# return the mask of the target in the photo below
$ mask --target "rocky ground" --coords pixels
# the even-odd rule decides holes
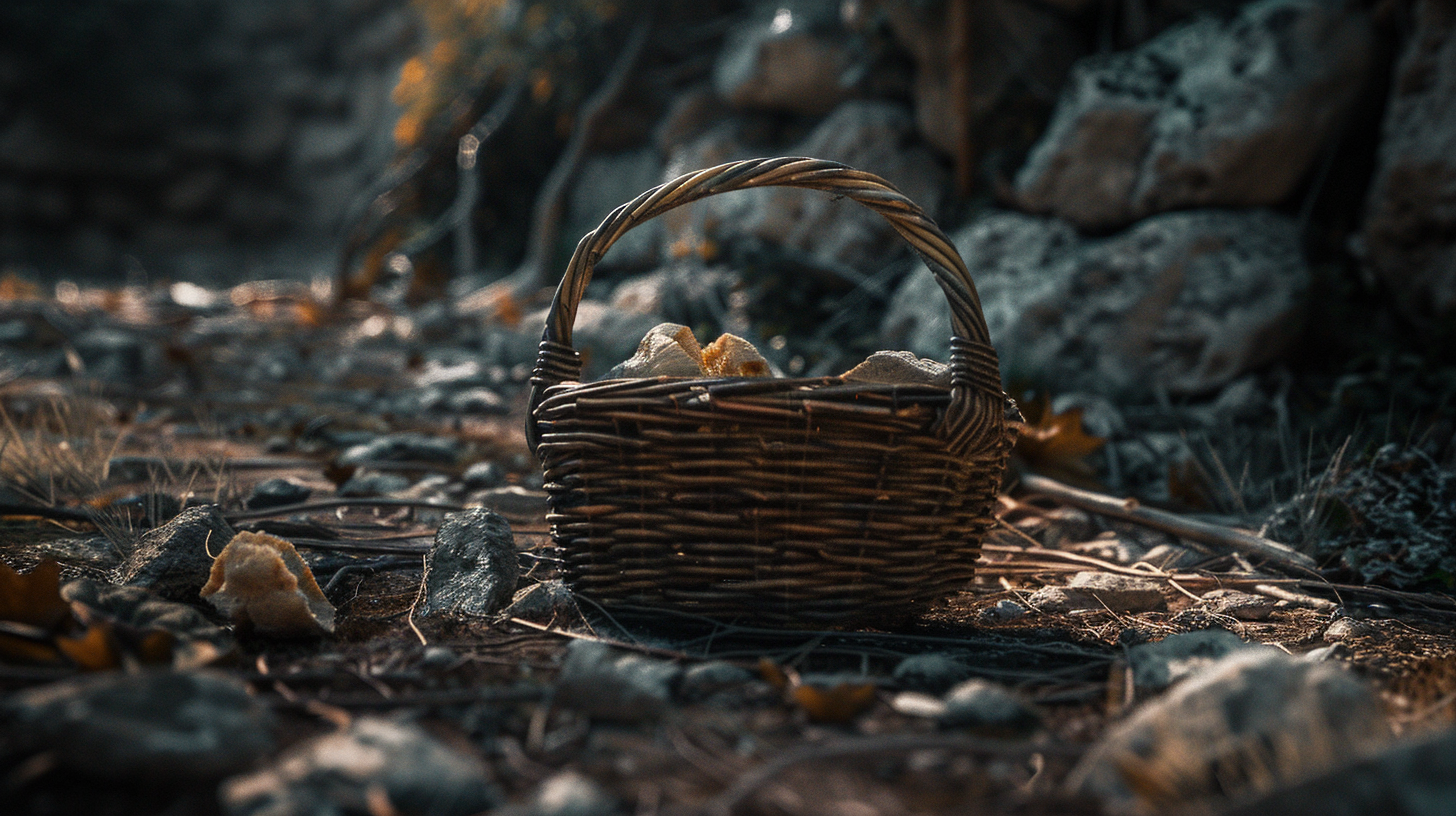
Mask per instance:
[[[0,17],[0,480],[0,800],[25,813],[803,813],[1452,812],[1456,457],[1452,196],[1456,28],[1445,0],[1333,3],[1305,0],[706,2],[657,4],[319,0],[304,4],[147,0],[70,15],[18,1]],[[606,607],[563,583],[547,522],[546,485],[523,435],[528,382],[551,293],[576,238],[653,184],[726,161],[773,155],[828,158],[884,176],[941,223],[975,279],[1005,383],[1026,417],[973,582],[894,627],[783,629],[665,609]],[[624,362],[659,323],[748,338],[775,375],[835,376],[883,348],[944,360],[951,332],[946,298],[882,219],[848,202],[788,189],[757,189],[716,197],[633,228],[604,257],[575,317],[587,379]]]
[[[1035,474],[1105,481],[1108,466],[1073,412],[1035,417],[1019,453],[1021,481],[1008,481],[974,583],[894,630],[807,631],[718,622],[675,611],[600,607],[557,580],[540,476],[523,440],[525,367],[480,350],[534,334],[530,325],[359,305],[333,312],[321,287],[289,283],[108,289],[65,288],[54,298],[10,278],[2,319],[6,348],[0,644],[6,796],[21,812],[434,813],[879,813],[1199,811],[1258,812],[1330,801],[1379,813],[1390,797],[1449,803],[1455,600],[1437,588],[1445,550],[1351,553],[1379,538],[1368,526],[1353,548],[1280,533],[1320,559],[1312,569],[1295,553],[1253,556],[1236,526],[1256,519],[1145,509]],[[1432,536],[1448,535],[1451,478],[1424,454],[1409,452],[1328,475],[1323,494],[1358,512],[1407,500]],[[1276,512],[1270,531],[1311,516],[1297,501]],[[1163,411],[1159,423],[1192,423],[1196,405]]]

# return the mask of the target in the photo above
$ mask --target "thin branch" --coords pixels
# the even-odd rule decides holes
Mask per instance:
[[[1260,559],[1271,565],[1299,574],[1308,574],[1317,571],[1317,563],[1308,556],[1279,543],[1246,531],[1189,518],[1142,505],[1134,499],[1124,499],[1073,487],[1043,476],[1027,473],[1020,478],[1023,487],[1087,511],[1140,524],[1147,527]]]
[[[442,510],[448,512],[459,512],[466,509],[464,505],[453,503],[428,501],[419,499],[385,498],[373,498],[362,497],[328,499],[229,513],[224,516],[231,523],[350,507],[395,507]]]

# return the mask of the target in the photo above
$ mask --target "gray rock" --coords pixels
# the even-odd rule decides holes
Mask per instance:
[[[530,816],[611,816],[620,812],[616,799],[589,778],[577,772],[568,770],[557,773],[542,782],[533,799],[529,812]]]
[[[83,371],[86,375],[107,381],[136,384],[145,379],[155,368],[149,352],[150,346],[135,332],[105,327],[88,330],[72,340],[72,344],[83,364]]]
[[[1003,686],[978,678],[965,681],[944,696],[945,711],[937,718],[941,728],[965,729],[1001,736],[1023,735],[1039,728],[1042,722],[1041,715],[1017,695]]]
[[[1021,604],[1009,599],[1002,599],[992,606],[983,610],[979,616],[983,621],[1007,622],[1023,618],[1027,613],[1027,609]]]
[[[1183,679],[1196,675],[1227,655],[1239,650],[1269,648],[1262,645],[1245,641],[1233,633],[1223,629],[1205,629],[1171,635],[1159,641],[1134,645],[1128,651],[1128,660],[1136,688],[1142,691],[1160,691]]]
[[[850,63],[835,5],[804,0],[759,4],[755,11],[729,32],[714,67],[713,79],[716,92],[734,107],[770,109],[812,115],[828,113],[846,94],[847,89],[842,80]]]
[[[1155,546],[1147,551],[1142,560],[1160,569],[1173,572],[1188,570],[1193,568],[1206,559],[1203,555],[1186,547],[1174,544],[1164,543]]]
[[[1055,390],[1146,396],[1156,387],[1175,393],[1209,392],[1276,358],[1297,338],[1310,280],[1295,222],[1276,213],[1209,210],[1173,213],[1150,218],[1125,232],[1108,238],[1083,240],[1064,222],[1011,213],[994,213],[981,218],[952,236],[977,285],[991,336],[998,349],[1004,377],[1042,383]],[[909,275],[894,295],[882,324],[882,343],[924,356],[943,356],[950,335],[949,312],[929,271],[921,268]]]
[[[932,652],[903,658],[894,668],[891,676],[895,683],[903,689],[937,695],[943,694],[970,676],[970,671],[964,663],[942,653]]]
[[[449,396],[444,403],[454,413],[485,415],[501,415],[509,412],[509,407],[504,398],[494,390],[482,386],[478,386],[462,390]]]
[[[144,587],[169,600],[190,603],[198,602],[200,589],[207,583],[212,567],[212,558],[208,552],[218,553],[235,535],[216,504],[185,509],[165,524],[143,534],[127,557],[114,573],[114,580],[118,583]]]
[[[67,767],[89,774],[133,781],[140,779],[158,783],[215,778],[244,769],[273,748],[271,712],[237,680],[204,672],[181,673],[166,671],[137,674],[105,673],[71,679],[17,693],[4,703],[16,732],[36,749],[51,750]]]
[[[1176,786],[1157,789],[1190,801],[1216,792],[1235,797],[1249,776],[1231,776],[1228,769],[1259,769],[1254,779],[1274,769],[1292,779],[1312,774],[1372,750],[1387,741],[1389,733],[1378,698],[1362,682],[1334,664],[1304,662],[1273,649],[1238,650],[1135,711],[1129,718],[1117,724],[1084,756],[1068,778],[1069,790],[1101,798],[1107,807],[1125,811],[1140,806],[1167,812],[1179,803],[1160,798],[1157,803],[1142,800],[1127,781],[1130,777],[1178,781]]]
[[[487,770],[480,758],[455,752],[413,724],[400,724],[374,717],[360,717],[346,729],[304,742],[283,753],[271,766],[253,774],[231,778],[222,786],[220,797],[229,816],[270,816],[283,813],[311,816],[370,812],[368,801],[370,787],[381,787],[391,806],[401,812],[439,816],[466,816],[497,806],[501,796],[487,780]]]
[[[1166,603],[1161,586],[1155,582],[1135,577],[1101,572],[1086,571],[1077,573],[1065,587],[1046,587],[1032,595],[1028,602],[1034,607],[1046,611],[1064,612],[1082,609],[1108,609],[1117,613],[1146,611],[1164,608]]]
[[[705,700],[721,692],[730,691],[754,682],[757,678],[752,672],[740,666],[724,661],[710,661],[694,665],[684,671],[677,691],[683,699],[694,702]]]
[[[381,436],[368,442],[350,447],[339,456],[338,463],[342,465],[388,462],[423,462],[453,464],[458,454],[458,442],[447,438],[431,437],[416,433],[408,432]]]
[[[1328,626],[1323,634],[1323,640],[1327,643],[1336,643],[1373,635],[1379,631],[1376,627],[1367,622],[1348,617],[1343,617],[1336,620]]]
[[[275,478],[261,482],[254,487],[245,501],[245,506],[249,509],[258,509],[296,504],[307,500],[312,493],[312,489],[284,478]]]
[[[507,605],[514,595],[519,575],[517,551],[509,524],[502,516],[481,507],[463,512],[447,514],[437,532],[426,562],[424,577],[425,597],[421,611],[426,616],[444,614],[478,616],[490,615]]]
[[[580,617],[580,612],[573,594],[561,579],[553,579],[524,587],[516,592],[510,605],[503,612],[504,616],[519,617],[535,621],[547,621],[563,617],[573,620]]]
[[[232,635],[211,621],[193,606],[163,599],[143,587],[110,585],[83,578],[68,583],[61,587],[61,596],[75,608],[85,609],[82,617],[87,621],[104,620],[139,631],[164,630],[178,639],[173,648],[173,665],[177,668],[192,668],[206,664],[231,651],[236,645]]]
[[[1252,621],[1265,620],[1275,610],[1277,601],[1267,596],[1230,589],[1214,589],[1200,596],[1211,612],[1232,617],[1239,620]]]
[[[655,718],[667,710],[671,697],[671,685],[679,677],[680,669],[672,663],[631,654],[617,653],[604,644],[592,641],[576,640],[568,645],[565,661],[557,678],[554,701],[591,717],[606,720],[632,722]]]
[[[1220,810],[1221,816],[1259,816],[1278,813],[1282,816],[1445,816],[1456,811],[1456,730],[1448,729],[1404,740],[1373,756],[1345,764],[1309,779],[1284,776],[1291,784],[1262,795],[1252,797]]]
[[[1456,107],[1449,102],[1456,94],[1456,20],[1447,4],[1435,0],[1422,0],[1413,4],[1414,30],[1407,32],[1405,49],[1395,70],[1379,148],[1378,163],[1367,202],[1363,235],[1370,265],[1381,278],[1405,316],[1436,338],[1449,331],[1456,314],[1456,206]]]
[[[504,483],[505,473],[499,464],[493,461],[481,461],[470,465],[462,475],[461,480],[468,489],[483,489],[497,487]]]
[[[1317,0],[1263,0],[1247,5],[1229,22],[1203,16],[1167,31],[1133,51],[1089,58],[1076,65],[1047,131],[1015,178],[1016,197],[1027,210],[1057,214],[1086,229],[1120,227],[1155,213],[1191,207],[1275,205],[1293,191],[1344,118],[1362,86],[1372,39],[1365,14]]]
[[[370,497],[387,496],[407,490],[412,484],[410,479],[400,474],[366,470],[354,474],[337,490],[340,497]]]

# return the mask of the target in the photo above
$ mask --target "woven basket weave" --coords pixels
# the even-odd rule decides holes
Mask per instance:
[[[896,623],[969,585],[1012,441],[998,367],[978,298],[964,263],[945,235],[916,205],[883,179],[836,163],[804,157],[737,161],[685,175],[622,204],[579,243],[551,305],[533,377],[527,435],[544,468],[553,540],[562,553],[566,577],[576,590],[600,602],[667,607],[714,617],[786,625]],[[575,313],[598,259],[629,229],[672,208],[721,192],[768,186],[803,187],[850,198],[880,214],[915,248],[936,276],[951,306],[950,387],[858,383],[836,378],[649,378],[580,383],[581,357],[571,345]]]

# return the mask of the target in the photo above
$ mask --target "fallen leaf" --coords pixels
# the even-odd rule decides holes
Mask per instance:
[[[1014,454],[1030,469],[1047,476],[1076,484],[1086,484],[1093,479],[1093,470],[1085,460],[1086,456],[1102,448],[1106,442],[1104,438],[1087,434],[1082,427],[1082,408],[1076,408],[1057,414],[1051,412],[1048,397],[1042,395],[1022,406],[1027,420],[1022,427],[1014,448]]]
[[[89,627],[77,637],[59,636],[55,638],[56,647],[79,668],[86,671],[97,671],[116,667],[121,664],[121,656],[109,624],[99,623]]]
[[[0,562],[0,620],[22,623],[53,633],[71,622],[70,607],[60,594],[60,565],[52,560],[44,560],[29,572],[22,574],[5,564]]]
[[[215,560],[207,583],[199,594],[241,628],[275,636],[298,637],[332,633],[335,610],[325,597],[311,572],[290,542],[262,533],[240,532],[224,547]]]
[[[849,722],[872,705],[876,698],[874,684],[845,682],[826,687],[810,684],[795,684],[790,692],[792,698],[806,713],[811,721],[823,723],[844,723]]]

